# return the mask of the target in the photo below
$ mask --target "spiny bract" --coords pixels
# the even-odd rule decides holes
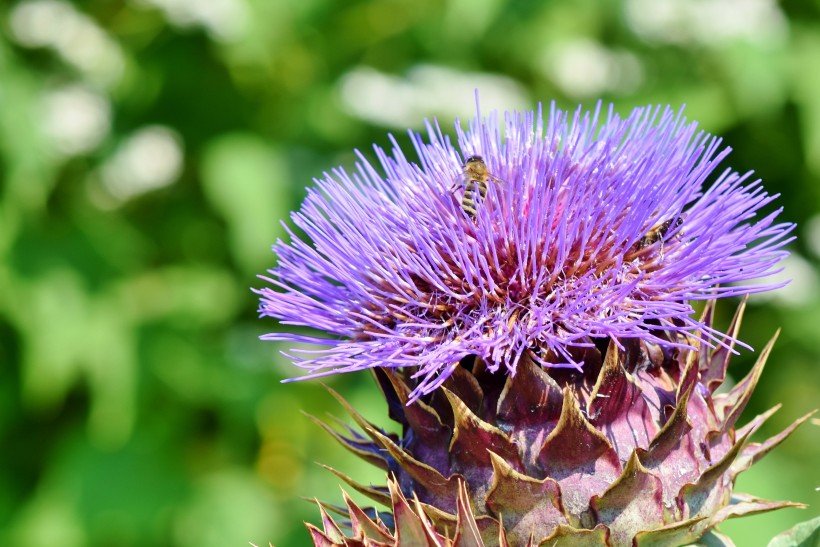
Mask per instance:
[[[336,395],[368,437],[349,430],[345,436],[316,420],[351,451],[395,477],[402,490],[417,497],[416,505],[443,534],[464,528],[463,495],[468,494],[475,528],[486,545],[522,545],[544,545],[675,546],[698,540],[726,519],[800,504],[762,500],[732,492],[735,478],[787,437],[808,415],[799,419],[781,433],[761,443],[746,442],[777,407],[736,429],[736,422],[754,390],[774,340],[763,351],[749,375],[724,394],[714,393],[724,380],[731,352],[726,348],[706,349],[690,338],[695,349],[668,348],[645,340],[627,340],[621,350],[613,341],[602,350],[589,348],[576,357],[584,363],[584,372],[545,370],[530,360],[522,360],[515,376],[492,375],[480,359],[463,362],[438,391],[407,406],[414,381],[407,373],[382,368],[375,373],[388,402],[391,418],[402,424],[402,435],[388,434],[372,424]],[[333,471],[357,490],[389,507],[396,496],[386,488],[360,485],[344,474]],[[735,336],[740,323],[741,305],[729,334]],[[711,304],[701,322],[712,325]],[[680,332],[669,332],[668,337],[684,338]]]

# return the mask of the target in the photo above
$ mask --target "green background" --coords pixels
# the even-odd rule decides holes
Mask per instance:
[[[754,169],[785,210],[781,218],[799,223],[786,274],[795,280],[777,293],[753,297],[740,337],[759,350],[778,327],[784,328],[745,419],[781,402],[783,406],[755,439],[775,433],[820,402],[820,285],[820,3],[816,0],[642,0],[616,1],[394,0],[154,0],[70,2],[44,0],[0,3],[0,545],[145,546],[307,545],[303,520],[317,521],[317,511],[303,496],[340,503],[338,480],[312,462],[327,463],[366,483],[382,478],[336,446],[300,412],[343,414],[317,381],[279,385],[298,372],[278,353],[281,347],[256,338],[277,325],[256,319],[255,276],[276,263],[269,246],[284,233],[279,221],[298,206],[313,178],[338,165],[352,167],[354,147],[371,155],[372,143],[388,146],[388,131],[407,144],[405,129],[435,115],[447,129],[474,109],[473,89],[481,89],[483,109],[528,108],[554,99],[562,108],[613,100],[622,114],[647,102],[686,106],[688,115],[736,150],[727,163],[739,171]],[[818,427],[809,423],[740,480],[739,489],[767,498],[797,500],[813,506],[733,521],[724,527],[739,545],[764,545],[773,534],[818,513]],[[384,413],[368,374],[326,379],[377,423]],[[745,350],[729,371],[737,379],[750,367],[755,355]],[[719,326],[726,326],[735,303],[721,304]]]

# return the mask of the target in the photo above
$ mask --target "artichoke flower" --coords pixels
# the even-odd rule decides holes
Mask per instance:
[[[727,518],[797,505],[733,493],[734,478],[788,436],[807,416],[764,443],[747,442],[774,409],[737,428],[738,420],[755,387],[772,344],[764,348],[750,375],[726,392],[718,393],[736,346],[745,299],[725,334],[714,326],[714,299],[766,291],[779,285],[759,281],[777,270],[793,225],[775,222],[780,211],[757,215],[774,200],[757,182],[728,169],[706,182],[730,150],[670,108],[638,108],[623,120],[611,108],[604,116],[599,108],[569,114],[552,107],[545,121],[541,111],[474,118],[465,132],[458,124],[455,147],[435,123],[427,123],[428,139],[410,133],[420,162],[408,162],[395,140],[392,156],[376,148],[384,176],[362,156],[352,176],[340,168],[317,182],[292,222],[303,232],[274,247],[280,263],[263,278],[272,286],[260,289],[260,314],[318,333],[275,332],[262,338],[297,344],[290,357],[308,373],[299,379],[371,369],[402,432],[388,433],[375,426],[333,392],[363,431],[338,431],[316,420],[348,449],[387,472],[386,486],[365,486],[334,470],[345,482],[393,511],[387,514],[368,513],[350,501],[340,510],[350,522],[349,536],[323,511],[323,530],[309,526],[315,545],[680,545],[718,534],[715,527]],[[697,318],[692,301],[707,301]]]

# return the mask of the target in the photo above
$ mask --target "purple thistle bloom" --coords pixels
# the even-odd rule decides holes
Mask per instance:
[[[454,147],[435,122],[427,125],[429,143],[410,133],[420,163],[409,162],[395,141],[392,157],[376,147],[383,175],[361,155],[353,175],[339,168],[316,182],[293,221],[306,236],[290,233],[291,243],[277,242],[278,266],[263,278],[274,287],[260,289],[260,315],[274,317],[283,324],[305,326],[328,333],[332,338],[283,332],[264,335],[262,339],[324,345],[326,349],[299,352],[294,362],[310,372],[303,379],[376,367],[416,367],[414,399],[437,388],[467,355],[481,356],[489,370],[512,373],[524,353],[545,367],[580,367],[579,351],[600,339],[639,338],[666,346],[673,344],[658,329],[688,331],[708,345],[723,344],[719,332],[693,318],[690,302],[764,291],[780,285],[750,282],[776,272],[793,225],[774,222],[780,210],[755,220],[755,213],[773,200],[757,181],[726,168],[711,185],[705,182],[730,150],[670,108],[638,108],[623,120],[611,108],[600,122],[600,105],[593,113],[579,109],[572,115],[552,107],[546,121],[539,112],[506,112],[502,129],[496,115],[474,119],[465,133],[457,123],[458,147]],[[474,188],[476,215],[465,213],[460,200],[471,183],[461,174],[465,157],[480,155],[492,175],[484,198]]]

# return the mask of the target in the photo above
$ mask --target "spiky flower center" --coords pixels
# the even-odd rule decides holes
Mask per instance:
[[[599,125],[599,112],[568,115],[554,109],[545,124],[540,113],[508,114],[503,132],[495,118],[475,120],[467,133],[458,128],[459,151],[435,127],[429,126],[429,143],[411,134],[421,163],[408,162],[397,145],[392,157],[377,149],[384,176],[363,159],[353,176],[340,169],[318,182],[293,220],[306,234],[276,246],[281,261],[266,279],[277,289],[261,289],[261,312],[291,324],[309,326],[327,333],[331,338],[276,332],[264,338],[322,344],[328,350],[295,360],[313,376],[377,367],[416,367],[421,379],[413,398],[436,389],[464,356],[483,358],[490,370],[513,373],[523,355],[545,366],[582,367],[572,356],[575,347],[589,346],[594,338],[646,340],[658,344],[677,343],[659,335],[660,329],[682,330],[707,343],[721,338],[694,318],[689,301],[767,290],[773,285],[751,284],[741,287],[732,283],[767,276],[781,258],[791,224],[774,224],[777,212],[753,222],[754,213],[772,200],[756,183],[727,170],[705,190],[705,181],[729,151],[719,151],[719,142],[670,110],[637,109],[625,120],[611,112]],[[486,173],[464,172],[464,158],[479,155]]]

